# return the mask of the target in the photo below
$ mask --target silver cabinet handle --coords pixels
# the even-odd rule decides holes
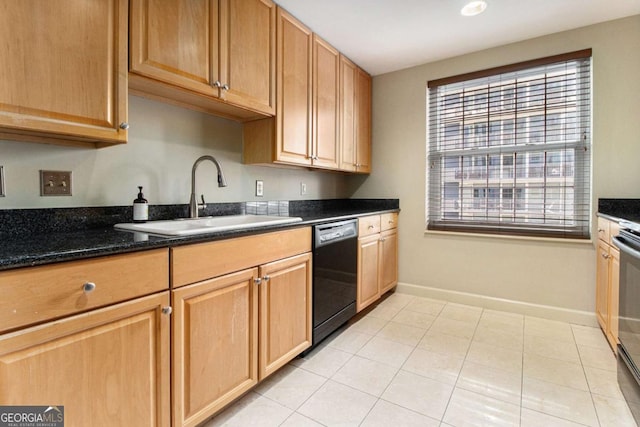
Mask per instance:
[[[92,282],[87,282],[83,284],[83,292],[85,293],[89,293],[95,290],[96,286],[96,284]]]
[[[170,315],[171,314],[173,310],[171,306],[166,306],[168,307],[163,307],[161,311],[162,311],[162,313],[166,315]]]
[[[217,80],[217,82],[216,80],[213,84],[214,87],[220,88],[222,87],[222,83],[221,82]]]
[[[120,122],[119,128],[125,130],[129,129],[130,125],[126,122],[122,122],[121,124]]]
[[[372,229],[375,227],[373,225],[369,225],[368,228],[368,229]]]
[[[262,279],[258,277],[259,278],[255,278],[254,281],[254,282],[256,285],[260,285],[262,281]]]
[[[228,84],[225,84],[221,86],[222,89],[226,91],[228,91],[230,88]]]
[[[608,254],[602,253],[601,256],[605,259],[609,259],[610,257],[610,255]]]
[[[267,275],[263,277],[263,280],[266,282],[270,280],[270,276]]]

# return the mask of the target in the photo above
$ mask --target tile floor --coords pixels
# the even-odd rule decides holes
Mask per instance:
[[[616,382],[616,361],[600,329],[394,293],[364,315],[360,315],[324,342],[305,358],[297,358],[204,426],[380,426],[384,427],[425,426],[521,426],[525,427],[556,426],[636,426]]]

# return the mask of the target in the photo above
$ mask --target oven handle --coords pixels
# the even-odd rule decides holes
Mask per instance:
[[[637,259],[640,259],[640,251],[639,251],[625,243],[624,239],[619,236],[615,236],[614,238],[613,236],[613,244],[617,247],[622,251],[631,256]]]

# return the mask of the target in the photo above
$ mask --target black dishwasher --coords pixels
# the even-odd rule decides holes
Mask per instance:
[[[356,314],[357,276],[357,248],[358,226],[357,219],[315,225],[313,229],[313,335],[312,342],[314,346],[325,338]]]

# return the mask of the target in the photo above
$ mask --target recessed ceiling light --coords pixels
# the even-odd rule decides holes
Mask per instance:
[[[486,1],[480,0],[474,0],[466,4],[461,10],[461,14],[464,16],[474,16],[479,14],[483,12],[487,7]]]

